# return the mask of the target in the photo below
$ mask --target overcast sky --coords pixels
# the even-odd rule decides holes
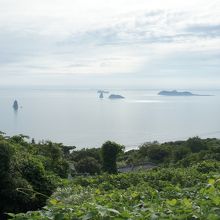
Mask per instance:
[[[0,85],[57,85],[90,87],[95,86],[137,87],[147,88],[213,88],[220,88],[220,0],[187,0],[183,1],[175,0],[0,0]]]

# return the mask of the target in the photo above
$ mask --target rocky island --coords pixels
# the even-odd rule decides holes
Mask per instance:
[[[104,98],[104,94],[108,94],[110,92],[108,91],[102,90],[98,90],[97,93],[99,93],[99,98],[102,99]]]
[[[16,112],[17,111],[19,107],[18,104],[17,100],[15,100],[13,104],[13,108]]]
[[[102,90],[98,90],[97,93],[101,93],[108,94],[109,92],[110,91]]]
[[[209,96],[211,95],[206,95],[194,94],[190,92],[186,91],[180,92],[176,90],[168,91],[163,90],[165,91],[161,91],[157,94],[159,95],[166,96]]]
[[[126,98],[120,95],[115,94],[111,94],[109,97],[109,99],[123,99]]]

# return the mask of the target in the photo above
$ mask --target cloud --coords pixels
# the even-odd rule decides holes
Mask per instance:
[[[197,35],[209,37],[213,38],[218,37],[220,37],[220,24],[194,24],[196,25],[191,25],[186,28],[185,31],[195,35],[195,34]]]
[[[193,23],[192,21],[197,19],[197,17],[188,11],[155,10],[149,11],[141,11],[135,12],[132,16],[128,15],[125,15],[122,20],[118,20],[110,25],[108,23],[106,26],[98,27],[94,29],[82,32],[75,33],[71,35],[71,36],[64,40],[65,43],[70,44],[91,44],[100,46],[117,45],[121,46],[126,45],[140,44],[145,45],[143,44],[178,43],[183,43],[191,41],[195,41],[200,42],[204,40],[207,42],[207,38],[211,38],[210,39],[219,37],[220,29],[220,25],[213,25],[212,23],[206,24],[201,24]]]
[[[151,1],[147,0],[113,0],[109,2],[101,0],[90,1],[86,0],[79,1],[41,0],[33,4],[32,0],[22,0],[18,2],[14,0],[0,0],[0,76],[8,77],[16,75],[23,74],[32,81],[39,74],[42,78],[47,75],[54,76],[60,73],[64,78],[68,75],[97,75],[105,77],[110,76],[114,79],[123,75],[126,81],[140,77],[172,77],[181,75],[187,77],[193,74],[197,77],[211,76],[216,79],[219,66],[219,52],[215,52],[220,49],[220,24],[219,11],[220,1],[209,2],[202,0],[187,0],[182,2],[171,0],[164,1],[160,0]]]

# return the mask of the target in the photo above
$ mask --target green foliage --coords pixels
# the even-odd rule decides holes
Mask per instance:
[[[41,195],[50,195],[56,187],[56,183],[54,182],[54,178],[50,178],[50,174],[46,172],[44,167],[43,164],[40,159],[34,157],[30,157],[24,160],[23,160],[21,165],[20,166],[20,171],[23,177],[24,178],[32,185],[35,192],[39,192],[40,193],[35,196],[38,196],[34,199],[36,199],[39,207],[43,205],[46,197]]]
[[[9,171],[11,158],[13,153],[13,149],[7,142],[0,140],[0,182],[1,184],[1,180],[7,175]]]
[[[38,146],[34,143],[29,143],[26,136],[20,135],[7,138],[0,134],[0,219],[4,219],[4,212],[19,212],[37,209],[45,205],[46,200],[59,184],[60,180],[56,174],[61,173],[66,175],[68,167],[67,166],[68,164],[59,149],[50,146],[49,150],[39,154],[40,148],[48,148],[48,144],[39,144]],[[61,167],[63,168],[58,173],[57,169]],[[61,166],[61,163],[66,163],[63,169],[64,165]],[[47,163],[49,158],[49,163]]]
[[[71,154],[71,160],[75,162],[77,162],[86,157],[91,157],[98,161],[101,165],[101,151],[100,153],[101,149],[99,148],[90,148],[88,149],[84,148],[79,150],[74,150]]]
[[[140,220],[149,219],[219,219],[220,205],[219,196],[220,170],[220,139],[201,139],[197,137],[184,141],[169,142],[161,144],[155,142],[142,145],[139,149],[124,152],[122,146],[109,141],[99,148],[76,150],[72,147],[66,147],[61,144],[49,142],[36,143],[35,141],[28,142],[28,137],[21,135],[11,137],[4,137],[4,133],[0,133],[0,219],[4,218],[3,213],[9,212],[12,219],[72,219],[136,219]],[[111,175],[117,172],[117,164],[132,165],[149,161],[156,162],[159,167],[145,172],[132,172],[127,174]],[[73,163],[78,172],[93,174],[100,173],[100,165],[106,174],[93,177],[75,177],[70,181],[66,179],[61,181],[60,177],[65,179],[70,171],[69,164]],[[14,213],[23,212],[39,209],[25,214],[11,214]],[[41,210],[38,210],[45,205],[47,199],[47,205]],[[54,192],[58,185],[62,186]],[[55,193],[49,198],[52,192]],[[70,154],[69,149],[73,150]]]
[[[204,161],[202,162],[201,162],[197,164],[195,165],[197,166],[195,166],[198,171],[204,173],[215,172],[220,171],[219,164],[218,162],[208,161]]]
[[[68,157],[69,159],[71,152],[72,151],[77,147],[73,146],[61,146],[62,148],[63,153],[67,159]]]
[[[33,191],[31,184],[20,175],[16,173],[17,174],[7,176],[2,182],[0,193],[0,218],[3,218],[3,214],[7,211],[16,212],[26,211],[30,210],[34,208],[36,204],[34,198],[32,197],[33,195],[32,191]]]
[[[198,137],[192,137],[194,138],[189,138],[186,142],[186,146],[189,147],[190,150],[194,153],[204,150],[207,150],[208,149],[207,144]]]
[[[101,170],[101,166],[98,162],[97,160],[92,157],[86,157],[80,160],[75,164],[75,168],[78,173],[87,173],[92,175],[96,174],[100,174]]]
[[[21,135],[12,136],[10,139],[10,141],[11,143],[20,144],[24,146],[28,146],[28,144],[25,139],[29,139],[29,137],[25,135],[19,134]]]
[[[158,168],[147,172],[143,172],[113,175],[106,174],[94,177],[81,177],[73,179],[71,182],[67,182],[60,188],[48,199],[47,204],[42,210],[23,214],[11,215],[12,219],[24,219],[29,220],[34,219],[38,220],[42,219],[47,220],[52,219],[73,220],[71,219],[84,220],[94,219],[98,220],[111,219],[119,220],[132,219],[136,220],[155,219],[183,219],[218,220],[220,215],[220,178],[219,174],[220,170],[219,162],[215,162],[214,168],[209,173],[207,170],[197,169],[201,166],[206,167],[205,163],[188,168]],[[210,168],[212,162],[208,163]]]
[[[155,142],[153,143],[148,143],[144,144],[139,148],[139,152],[138,152],[144,160],[156,163],[162,163],[167,161],[170,160],[171,154],[171,147],[168,145],[160,145],[159,143]]]
[[[190,150],[187,148],[183,146],[179,146],[181,147],[175,147],[175,149],[173,149],[172,154],[173,159],[174,163],[185,158],[186,156],[190,154]]]
[[[105,172],[112,173],[117,173],[117,166],[116,162],[117,156],[123,149],[123,147],[115,142],[108,141],[104,143],[101,148],[102,161],[103,165],[103,169]]]
[[[49,142],[45,142],[47,143],[35,145],[35,147],[37,150],[37,152],[36,153],[43,156],[44,158],[44,165],[48,170],[52,171],[62,178],[67,178],[69,170],[69,164],[65,158],[64,155],[63,146],[64,145],[55,143]]]
[[[156,163],[160,165],[164,165],[168,166],[174,164],[178,166],[182,166],[187,167],[204,160],[215,160],[220,161],[220,140],[214,138],[212,139],[201,139],[197,137],[188,139],[187,141],[182,141],[168,142],[160,144],[159,142],[146,143],[140,146],[138,150],[131,150],[119,155],[118,160],[117,159],[118,164],[129,165],[136,165],[147,162],[152,162]]]
[[[26,195],[22,194],[17,191],[18,188],[24,187],[29,190],[32,190],[32,186],[25,180],[17,170],[16,163],[16,159],[15,155],[16,151],[16,147],[14,146],[9,142],[3,139],[1,140],[0,141],[0,187],[1,185],[0,192],[0,218],[3,218],[3,213],[8,210],[15,211],[19,211],[26,210],[28,209],[23,209],[20,207],[30,207],[30,197],[31,197],[29,193],[26,193]]]

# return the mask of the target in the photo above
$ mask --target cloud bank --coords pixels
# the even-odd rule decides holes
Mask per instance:
[[[156,87],[177,86],[218,87],[220,83],[219,71],[220,67],[220,1],[188,0],[182,2],[171,0],[164,1],[160,0],[153,1],[147,0],[114,0],[110,1],[104,0],[61,0],[40,0],[36,1],[30,0],[0,0],[0,69],[1,85],[35,85],[55,85],[92,86],[142,86],[146,88]]]

